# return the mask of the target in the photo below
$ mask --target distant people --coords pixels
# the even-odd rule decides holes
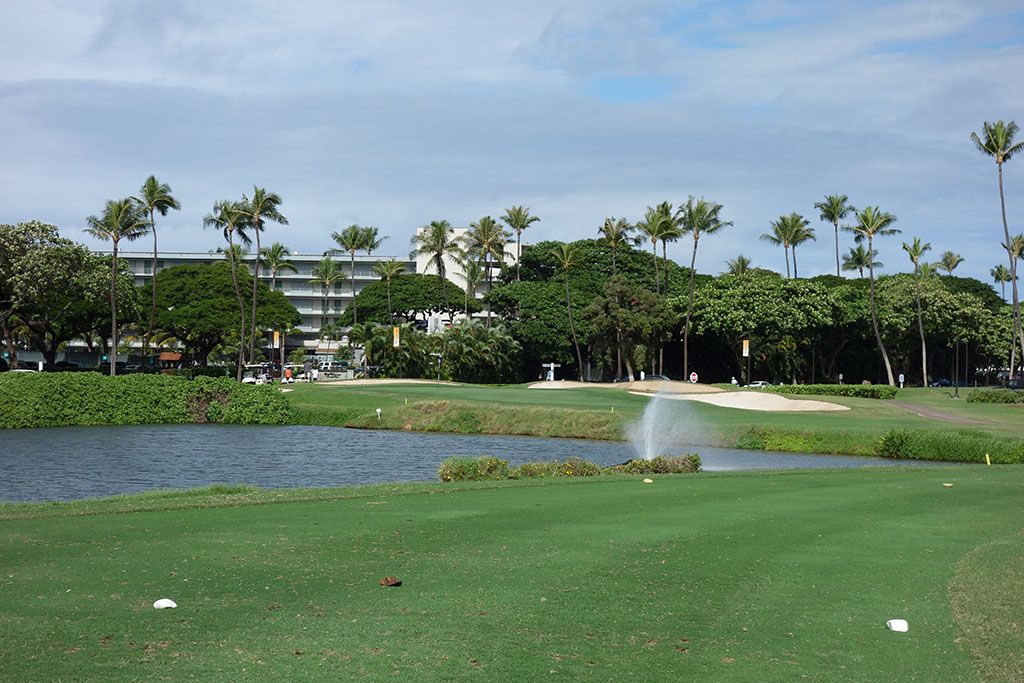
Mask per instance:
[[[293,383],[292,374],[293,376],[292,370],[289,366],[288,368],[285,368],[283,378],[284,376],[284,383]]]
[[[303,365],[303,371],[306,381],[309,381],[311,377],[311,372],[312,364],[310,360],[306,360]]]
[[[319,368],[317,367],[313,367],[311,371],[312,373],[312,381],[314,382],[318,381],[319,373]]]
[[[738,385],[738,382],[734,375],[731,379],[731,384],[734,385]]]

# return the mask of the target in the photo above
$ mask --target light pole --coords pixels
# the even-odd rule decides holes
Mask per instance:
[[[746,357],[747,361],[746,386],[749,385],[751,381],[751,355],[750,342],[751,332],[741,332],[742,342],[742,354]]]

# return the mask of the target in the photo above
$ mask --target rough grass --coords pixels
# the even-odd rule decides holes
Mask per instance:
[[[1021,555],[1015,536],[1006,551],[974,550],[1019,530],[1024,469],[1011,467],[658,477],[648,486],[637,477],[401,486],[304,492],[217,491],[139,496],[150,511],[133,513],[131,498],[60,505],[5,506],[26,518],[0,520],[0,680],[133,680],[148,678],[316,680],[401,677],[428,680],[636,679],[641,680],[977,680],[979,673],[1016,672],[1013,656],[1024,650],[1019,630],[1002,629],[997,646],[979,646],[989,660],[975,668],[973,623],[983,623],[999,601],[1020,603],[1020,582],[1003,580]],[[909,620],[910,633],[890,633],[883,624],[894,616]],[[150,606],[159,596],[175,599],[179,609],[158,611]],[[402,588],[381,588],[377,582],[388,574],[403,580]],[[964,591],[973,585],[985,589],[983,601]]]

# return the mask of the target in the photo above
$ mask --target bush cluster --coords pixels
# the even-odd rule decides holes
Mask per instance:
[[[764,390],[776,393],[793,394],[827,395],[874,399],[894,399],[898,390],[895,386],[884,385],[832,384],[801,384],[799,385],[781,385],[768,387]]]
[[[650,460],[632,460],[624,464],[604,467],[578,457],[572,457],[562,460],[524,463],[516,467],[510,467],[508,461],[491,456],[482,456],[478,458],[455,456],[446,459],[439,467],[438,476],[443,482],[568,477],[589,477],[620,473],[629,474],[665,474],[694,473],[702,470],[699,455],[690,454],[678,457],[658,456]]]
[[[987,453],[993,463],[1024,463],[1024,442],[1005,439],[981,432],[968,430],[956,431],[941,431],[917,429],[890,429],[882,435],[875,448],[875,455],[887,458],[933,460],[951,462],[984,462]]]
[[[199,377],[193,380],[173,376],[136,374],[113,377],[96,373],[6,373],[0,376],[0,392],[5,406],[0,413],[0,428],[18,428],[84,425],[170,424],[177,423],[284,424],[289,423],[289,406],[283,395],[272,387],[244,385],[227,378]]]
[[[990,403],[1017,404],[1024,404],[1024,390],[1005,389],[995,388],[989,388],[987,389],[978,389],[969,393],[966,400],[969,402]]]

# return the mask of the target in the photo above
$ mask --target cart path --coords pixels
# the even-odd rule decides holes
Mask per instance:
[[[909,403],[893,400],[891,404],[914,413],[922,417],[929,418],[966,425],[988,425],[993,424],[991,421],[965,417],[937,409]]]

